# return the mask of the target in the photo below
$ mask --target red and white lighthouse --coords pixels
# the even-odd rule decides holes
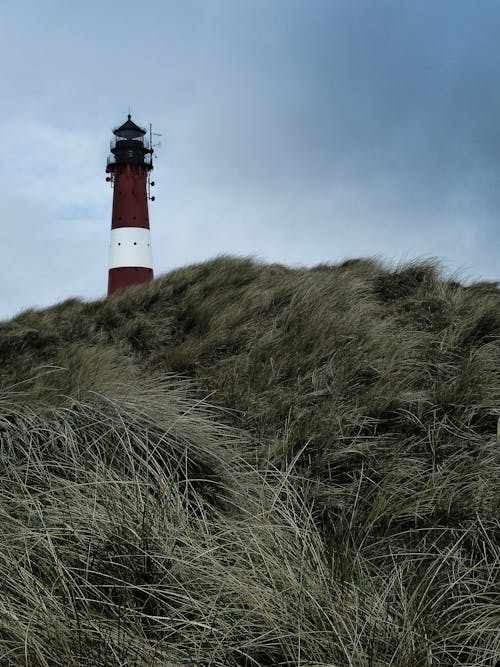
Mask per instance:
[[[106,171],[109,175],[107,180],[113,182],[113,199],[108,287],[108,296],[119,289],[153,280],[153,274],[151,244],[148,207],[149,173],[152,169],[152,148],[145,137],[146,131],[134,123],[129,114],[127,122],[112,131],[115,136],[111,143],[111,155],[108,159]]]

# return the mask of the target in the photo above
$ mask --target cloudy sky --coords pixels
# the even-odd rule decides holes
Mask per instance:
[[[297,266],[375,255],[394,263],[424,257],[441,257],[447,273],[458,272],[462,280],[500,280],[500,1],[494,0],[155,0],[148,1],[0,0],[1,150],[0,209],[2,240],[0,247],[0,318],[32,306],[44,306],[72,296],[95,299],[106,292],[112,193],[104,178],[111,128],[124,122],[130,107],[133,119],[161,134],[154,175],[156,200],[150,207],[155,273],[227,253]]]

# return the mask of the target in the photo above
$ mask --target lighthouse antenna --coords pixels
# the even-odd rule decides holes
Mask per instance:
[[[149,143],[150,158],[151,162],[150,163],[152,169],[153,163],[153,157],[152,134],[152,125],[153,124],[149,123],[150,145]],[[147,197],[150,201],[151,199],[151,192],[150,187],[151,189],[150,169],[147,174]]]

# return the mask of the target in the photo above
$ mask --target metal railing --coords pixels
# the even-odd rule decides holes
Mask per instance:
[[[149,154],[144,155],[143,161],[139,164],[144,164],[148,166],[151,166],[153,162],[153,156],[150,152]],[[107,165],[113,165],[117,164],[115,156],[111,154],[107,156]]]

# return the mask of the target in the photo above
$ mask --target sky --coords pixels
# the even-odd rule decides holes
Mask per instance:
[[[129,111],[138,124],[153,127],[158,145],[154,173],[156,201],[149,204],[155,275],[225,254],[296,266],[337,263],[349,258],[377,257],[392,265],[417,259],[440,258],[445,272],[465,282],[500,279],[500,1],[491,0],[155,0],[148,1],[0,0],[0,58],[2,149],[0,159],[0,319],[28,308],[47,306],[71,297],[94,299],[106,295],[112,195],[104,170],[113,128],[124,122]]]

